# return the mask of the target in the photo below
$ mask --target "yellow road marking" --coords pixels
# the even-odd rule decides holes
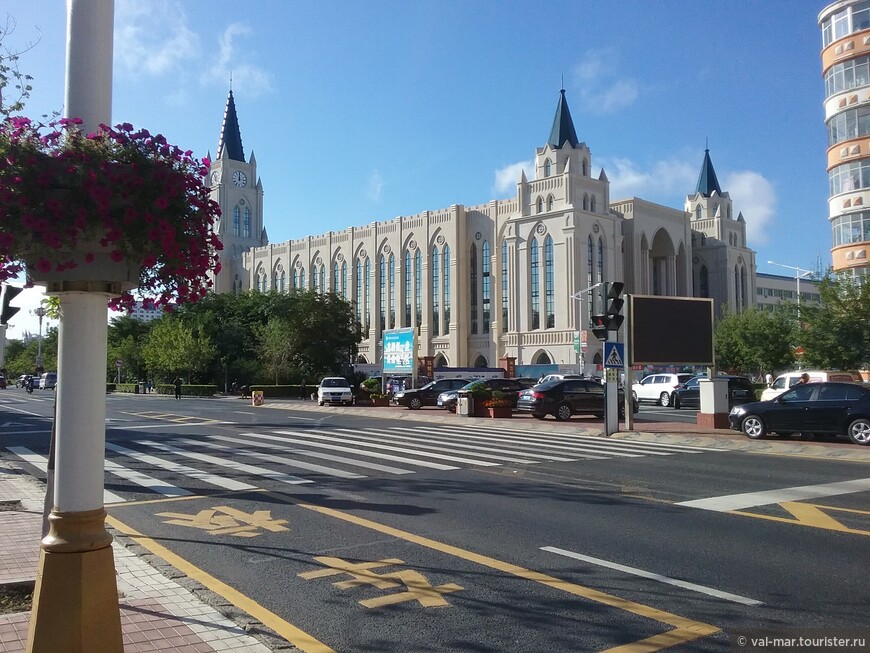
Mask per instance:
[[[674,630],[609,650],[621,653],[648,653],[720,632],[718,627],[689,619],[648,606],[624,599],[593,589],[470,551],[333,509],[289,500],[298,506],[447,554],[468,561],[541,584],[546,586],[673,626]]]
[[[192,416],[158,412],[152,411],[144,411],[142,412],[129,412],[125,413],[133,416],[160,421],[164,421],[176,423],[190,423],[209,424],[218,423],[221,421],[211,418],[207,418],[196,416]]]
[[[870,514],[864,511],[842,508],[838,508],[798,502],[783,502],[777,504],[792,515],[795,519],[779,516],[762,514],[739,510],[729,511],[730,514],[734,514],[784,523],[866,536],[870,536],[870,531],[852,528],[845,526],[819,508],[861,514]]]
[[[295,646],[308,653],[335,653],[335,651],[307,633],[287,622],[252,599],[188,562],[168,549],[111,516],[106,516],[106,522],[117,530],[134,539],[148,550],[157,555],[183,573],[221,596],[277,633]]]

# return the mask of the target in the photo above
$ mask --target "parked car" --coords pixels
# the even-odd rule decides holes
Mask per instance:
[[[325,377],[321,381],[317,389],[317,397],[318,405],[322,406],[326,403],[348,405],[353,403],[353,394],[348,381],[342,377]]]
[[[809,375],[809,382],[825,382],[829,381],[848,382],[862,382],[861,374],[855,372],[817,371],[813,370],[805,371],[799,370],[797,371],[789,372],[779,375],[769,387],[764,389],[760,398],[763,401],[770,400],[781,394],[799,383],[801,376],[805,373]]]
[[[438,397],[442,392],[459,389],[471,382],[471,380],[462,378],[452,378],[450,379],[442,379],[431,382],[418,389],[399,390],[392,398],[391,403],[398,405],[405,406],[413,410],[419,409],[423,406],[436,406]]]
[[[569,378],[574,379],[581,379],[586,377],[580,374],[569,374],[553,373],[545,375],[538,379],[536,385],[556,380],[560,380]]]
[[[604,417],[606,408],[606,387],[599,382],[591,379],[567,378],[563,379],[553,379],[520,392],[516,408],[518,411],[530,413],[537,419],[543,419],[548,415],[552,415],[559,421],[566,421],[576,414],[591,414],[597,417]],[[624,416],[625,410],[624,391],[618,388],[618,410],[620,416]],[[637,412],[637,402],[633,400],[633,412]]]
[[[56,389],[57,379],[57,373],[48,372],[41,375],[39,382],[39,389],[43,390],[52,389]]]
[[[457,390],[452,390],[443,392],[438,396],[437,405],[451,412],[455,412],[457,404],[459,390],[467,390],[472,384],[478,382],[482,383],[491,390],[497,390],[506,393],[508,399],[510,399],[512,408],[515,408],[519,397],[519,392],[528,388],[531,386],[531,382],[514,379],[495,378],[495,379],[476,380],[469,383]]]
[[[671,406],[674,391],[680,386],[692,378],[693,374],[683,373],[657,373],[646,376],[638,383],[632,385],[633,399],[639,402],[650,401],[663,406]]]
[[[413,377],[411,376],[401,376],[399,377],[391,377],[387,379],[386,386],[386,393],[388,396],[392,396],[404,390],[412,389]],[[432,379],[424,375],[417,375],[417,389],[431,382]]]
[[[755,389],[752,381],[749,377],[732,375],[718,375],[718,379],[728,380],[728,405],[729,409],[741,404],[752,402],[757,400]],[[689,408],[695,408],[700,409],[700,381],[706,379],[706,375],[698,375],[690,379],[674,391],[672,401],[674,409]]]
[[[730,428],[742,432],[751,439],[760,439],[773,433],[784,438],[796,432],[807,434],[847,435],[853,443],[870,446],[870,388],[853,382],[822,382],[798,385],[771,400],[748,403],[733,408],[729,414]]]

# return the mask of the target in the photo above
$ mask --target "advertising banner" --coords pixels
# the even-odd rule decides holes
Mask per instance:
[[[415,371],[416,329],[412,328],[385,330],[383,334],[383,372],[385,376],[394,373],[406,373],[410,374]]]

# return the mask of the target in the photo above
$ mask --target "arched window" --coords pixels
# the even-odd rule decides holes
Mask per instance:
[[[387,301],[387,281],[386,258],[382,254],[380,258],[379,271],[380,307],[379,318],[380,331],[383,331],[386,327]]]
[[[415,321],[415,325],[419,328],[422,323],[422,259],[421,250],[418,248],[415,255],[415,310],[416,314]]]
[[[604,259],[604,252],[603,239],[599,238],[598,242],[597,261],[597,276],[596,283],[603,282],[604,276],[603,271],[605,262]]]
[[[370,333],[371,323],[372,291],[372,285],[371,281],[372,273],[371,259],[367,257],[365,260],[364,269],[364,295],[365,299],[364,303],[365,309],[364,333],[364,337],[368,338]]]
[[[440,335],[440,301],[439,287],[440,283],[439,262],[439,253],[437,247],[433,247],[431,264],[432,272],[432,333],[434,337]]]
[[[478,355],[475,360],[474,365],[475,368],[484,368],[488,367],[487,359],[482,355]]]
[[[596,198],[594,194],[590,197],[590,212],[595,213],[596,211]]]
[[[306,284],[306,276],[305,269],[303,268],[301,269],[300,270],[300,288],[305,289],[307,289]]]
[[[339,266],[338,261],[335,261],[333,269],[332,277],[330,285],[331,289],[331,292],[338,294],[340,291],[340,287]]]
[[[483,310],[482,333],[489,333],[491,320],[491,287],[490,283],[491,279],[491,262],[490,258],[491,254],[488,241],[484,241],[482,248],[482,308]]]
[[[396,327],[396,297],[395,292],[396,286],[395,263],[395,255],[391,253],[390,256],[388,265],[389,283],[389,301],[388,314],[389,318],[388,323],[391,329]]]
[[[554,200],[552,195],[548,195],[547,202],[547,210],[548,212],[553,210],[553,204]]]
[[[506,332],[510,329],[509,316],[509,284],[508,261],[508,247],[506,241],[502,241],[501,256],[501,286],[502,332]]]
[[[326,273],[325,264],[321,264],[320,269],[320,283],[319,290],[321,294],[326,294]]]
[[[312,269],[312,286],[315,291],[318,290],[319,282],[319,270],[317,266],[313,264]]]
[[[701,220],[702,218],[702,206],[703,205],[699,204],[696,206],[695,213],[695,219],[697,220]]]
[[[703,264],[699,273],[699,296],[703,298],[709,297],[709,275],[707,267]]]
[[[285,293],[286,289],[286,272],[282,268],[280,272],[280,291]]]
[[[541,197],[538,197],[536,203],[536,212],[540,214],[543,210],[543,201]]]
[[[591,288],[593,285],[594,255],[594,249],[592,237],[590,235],[587,239],[587,275],[586,284],[587,288]],[[592,303],[593,299],[593,290],[589,289],[586,305],[587,315],[591,316],[595,311]]]
[[[540,308],[539,304],[540,300],[539,259],[538,243],[536,238],[533,238],[530,243],[530,286],[531,330],[540,329]]]
[[[449,246],[445,244],[443,248],[443,299],[444,331],[445,335],[449,334],[451,299],[450,274],[450,250]]]
[[[549,234],[544,241],[545,300],[545,305],[546,315],[545,328],[549,329],[555,327],[555,319],[554,298],[555,294],[554,277],[554,256],[553,241]]]
[[[588,167],[587,160],[583,158],[582,165],[582,176],[585,176],[584,177],[588,175]]]
[[[549,158],[548,157],[545,161],[544,168],[544,177],[549,177],[551,174],[551,162]]]
[[[300,287],[299,273],[299,269],[294,269],[293,278],[293,288],[296,289]]]
[[[470,247],[470,260],[469,264],[470,278],[470,311],[471,333],[478,334],[478,288],[477,290],[478,278],[477,247],[473,242]]]
[[[589,198],[587,193],[584,193],[583,200],[583,211],[588,210],[589,206]]]
[[[348,269],[347,262],[343,260],[341,268],[341,295],[344,300],[348,300],[348,278],[347,280]]]
[[[363,324],[363,312],[364,296],[362,286],[363,281],[362,264],[361,258],[356,260],[356,291],[355,295],[356,313],[357,321],[361,329]]]
[[[740,275],[739,268],[735,266],[734,275],[734,279],[735,299],[736,309],[739,313],[742,309],[740,290]]]
[[[246,207],[243,214],[243,231],[242,236],[246,238],[251,238],[251,214],[250,209]]]
[[[406,250],[404,262],[404,317],[402,326],[406,328],[412,326],[412,295],[413,293],[411,256],[410,251]]]
[[[240,236],[240,210],[239,206],[233,206],[233,225],[232,227],[234,236]]]

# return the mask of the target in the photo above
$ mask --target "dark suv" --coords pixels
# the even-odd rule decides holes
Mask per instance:
[[[715,378],[728,380],[728,394],[729,408],[746,403],[757,401],[755,388],[750,378],[745,376],[720,375]],[[674,409],[687,408],[693,408],[700,409],[700,390],[699,381],[705,379],[707,375],[699,375],[691,378],[674,391],[672,400]]]
[[[573,414],[589,414],[599,417],[604,417],[606,409],[606,387],[599,382],[592,379],[565,378],[567,379],[553,379],[537,385],[520,393],[516,408],[520,412],[531,413],[536,419],[544,419],[548,413],[560,421],[569,420]],[[617,401],[619,417],[623,417],[625,412],[624,391],[619,388]],[[633,412],[637,412],[637,401],[633,399]]]
[[[398,405],[405,406],[413,410],[419,409],[423,406],[436,406],[438,395],[443,392],[453,390],[457,390],[471,382],[470,379],[456,378],[450,379],[442,379],[429,383],[418,389],[399,390],[392,398],[391,403]]]

